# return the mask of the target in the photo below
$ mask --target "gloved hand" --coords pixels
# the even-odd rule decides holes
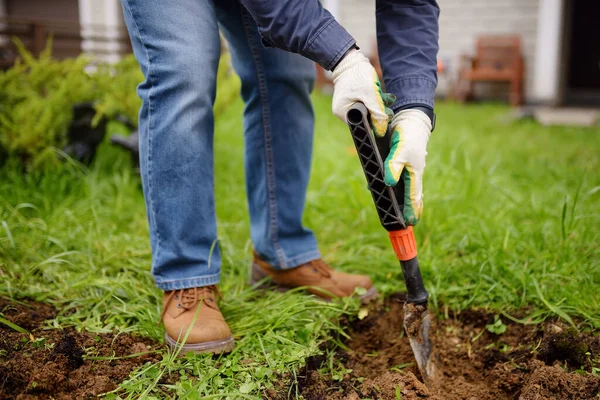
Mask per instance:
[[[423,211],[423,196],[422,181],[427,153],[426,148],[431,132],[432,126],[430,118],[421,110],[407,109],[399,112],[392,119],[392,126],[393,132],[390,145],[390,152],[384,163],[385,169],[384,181],[389,186],[395,186],[401,178],[405,186],[405,194],[403,214],[407,225],[414,225],[418,223]]]
[[[393,111],[387,107],[391,106],[395,100],[395,95],[382,93],[379,79],[375,70],[365,56],[358,50],[353,50],[346,55],[333,71],[333,77],[334,91],[332,105],[333,113],[346,124],[346,113],[355,102],[362,102],[369,111],[372,130],[379,136],[384,136],[387,131],[389,121],[393,116]]]

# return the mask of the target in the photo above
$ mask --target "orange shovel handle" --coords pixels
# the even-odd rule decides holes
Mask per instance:
[[[396,254],[398,260],[403,261],[407,261],[412,259],[417,256],[417,249],[416,242],[412,226],[408,226],[407,228],[401,230],[389,231],[388,233],[394,250]]]

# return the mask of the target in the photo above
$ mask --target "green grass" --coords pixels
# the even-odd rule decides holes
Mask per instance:
[[[423,273],[437,312],[482,306],[507,316],[526,308],[528,323],[552,316],[578,321],[588,328],[600,329],[600,160],[600,129],[592,128],[542,127],[533,122],[509,122],[505,106],[490,105],[468,106],[440,104],[438,127],[431,137],[425,181],[425,215],[416,230]],[[0,296],[15,298],[27,297],[54,304],[62,311],[51,324],[56,327],[72,326],[93,331],[131,331],[162,340],[162,329],[157,325],[161,294],[154,286],[149,272],[150,254],[140,180],[131,170],[129,157],[106,144],[90,171],[70,163],[60,173],[24,175],[14,167],[3,167],[0,177]],[[220,358],[200,356],[175,359],[165,351],[163,362],[144,366],[109,397],[158,397],[199,398],[203,396],[257,398],[284,373],[291,395],[295,394],[294,378],[308,357],[319,352],[319,344],[338,337],[337,319],[344,313],[357,313],[357,302],[322,303],[300,293],[256,293],[245,285],[251,247],[244,193],[242,115],[239,101],[217,121],[216,157],[219,234],[223,251],[222,307],[238,342],[235,352]],[[371,274],[382,293],[404,290],[400,270],[373,208],[347,129],[330,114],[330,97],[314,96],[318,127],[305,221],[316,232],[324,258],[337,268]],[[165,372],[174,372],[182,377],[175,385],[157,384]]]

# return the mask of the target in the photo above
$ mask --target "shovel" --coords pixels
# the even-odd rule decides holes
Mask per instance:
[[[429,294],[424,287],[418,263],[415,239],[412,227],[406,225],[402,213],[402,205],[397,200],[404,201],[404,187],[401,180],[394,188],[387,186],[384,182],[384,174],[383,161],[389,153],[389,134],[382,138],[376,138],[371,131],[368,110],[362,103],[355,103],[348,112],[346,117],[357,152],[382,226],[387,230],[395,252],[401,266],[405,281],[407,292],[407,300],[404,306],[404,327],[417,363],[418,369],[426,385],[430,387],[436,387],[436,368],[431,341],[429,335],[431,327],[431,318],[427,310],[427,302]]]

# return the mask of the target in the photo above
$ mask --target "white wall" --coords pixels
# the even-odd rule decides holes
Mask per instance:
[[[440,19],[440,57],[445,63],[450,72],[457,72],[458,62],[461,54],[473,54],[477,36],[485,34],[520,34],[523,42],[523,53],[526,65],[525,88],[526,99],[532,97],[534,72],[536,63],[536,51],[538,12],[539,2],[548,0],[437,0],[441,10]],[[356,38],[360,46],[364,48],[366,53],[371,53],[375,39],[375,33],[374,0],[341,0],[340,13],[340,21]],[[447,86],[441,77],[439,89],[442,94]]]
[[[560,83],[562,46],[563,26],[564,0],[540,0],[540,5],[538,13],[538,24],[536,58],[535,73],[532,80],[533,84],[531,99],[538,103],[557,104],[560,98]]]
[[[536,54],[537,25],[539,0],[439,0],[441,10],[440,21],[440,58],[447,61],[449,69],[453,72],[457,71],[460,54],[474,54],[476,39],[479,35],[494,34],[521,34],[526,71],[525,76],[525,97],[530,98],[532,93]]]
[[[375,0],[340,0],[337,17],[341,24],[353,35],[362,51],[368,56],[374,55],[376,39],[375,10]]]
[[[97,59],[106,62],[116,62],[119,58],[120,44],[118,41],[120,31],[123,27],[123,22],[121,14],[121,6],[119,0],[79,0],[79,6],[80,20],[82,35],[85,38],[82,44],[83,52],[98,53]],[[103,40],[94,40],[95,37],[105,38]]]
[[[337,20],[339,16],[340,5],[341,7],[341,1],[339,0],[322,0],[323,5]]]

